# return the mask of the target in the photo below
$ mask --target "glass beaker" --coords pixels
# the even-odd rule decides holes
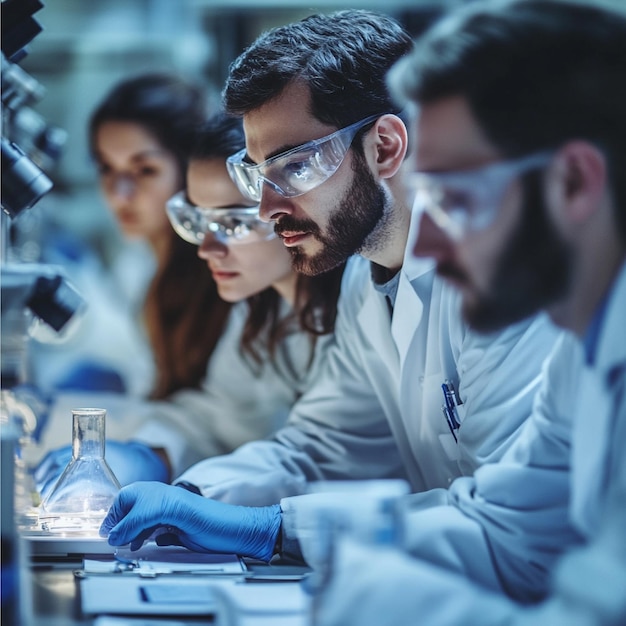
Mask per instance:
[[[105,459],[105,410],[96,408],[82,408],[72,410],[72,458],[57,482],[41,504],[39,519],[41,529],[55,533],[66,533],[97,536],[100,525],[121,487]]]

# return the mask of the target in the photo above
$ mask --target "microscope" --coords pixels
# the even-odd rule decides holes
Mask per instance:
[[[26,623],[23,619],[28,608],[28,586],[23,579],[27,568],[18,530],[19,516],[26,507],[25,501],[33,495],[24,491],[25,468],[23,463],[22,449],[37,425],[37,402],[30,402],[19,392],[27,382],[27,353],[29,338],[35,326],[43,324],[54,334],[62,334],[85,307],[85,301],[67,280],[60,268],[38,263],[21,263],[11,258],[10,224],[31,208],[52,189],[53,183],[44,171],[59,158],[66,135],[64,131],[48,124],[31,106],[43,97],[45,89],[18,65],[27,54],[26,47],[43,28],[32,16],[44,6],[40,0],[2,0],[0,5],[2,27],[1,91],[2,122],[1,145],[1,207],[0,260],[1,316],[0,339],[1,374],[0,397],[1,472],[2,606],[2,621],[8,623]]]
[[[25,364],[24,357],[29,330],[33,325],[44,323],[56,333],[61,333],[72,317],[84,307],[84,300],[69,283],[60,269],[44,264],[14,262],[11,258],[10,227],[12,220],[16,220],[52,189],[53,183],[44,172],[43,168],[52,166],[59,156],[66,137],[65,131],[50,125],[29,106],[43,97],[45,89],[17,65],[26,55],[25,47],[42,29],[32,15],[43,7],[41,0],[3,0],[1,4],[2,16],[2,50],[1,93],[2,115],[1,155],[2,180],[0,201],[2,208],[0,242],[1,250],[2,389],[11,388],[23,381]]]

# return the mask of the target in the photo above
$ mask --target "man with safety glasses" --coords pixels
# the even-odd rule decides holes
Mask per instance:
[[[494,331],[542,310],[572,335],[556,344],[528,426],[535,434],[514,444],[498,465],[485,464],[471,477],[455,480],[441,506],[410,516],[405,550],[372,551],[345,541],[337,556],[335,575],[319,610],[319,623],[328,626],[406,626],[421,623],[434,626],[476,624],[614,626],[626,621],[626,259],[626,12],[578,0],[520,0],[476,3],[454,12],[421,40],[414,54],[391,71],[390,86],[416,106],[415,148],[409,180],[415,200],[414,211],[420,225],[413,245],[416,256],[435,258],[438,273],[456,286],[462,295],[464,316],[473,327]],[[546,568],[544,577],[532,575],[539,568]],[[565,518],[558,512],[565,504],[569,511]]]
[[[316,16],[265,33],[232,64],[224,93],[226,108],[243,117],[247,148],[228,159],[228,167],[241,192],[259,205],[260,217],[270,222],[292,254],[295,269],[308,274],[324,273],[353,255],[361,256],[344,275],[332,350],[325,378],[305,393],[293,409],[288,424],[271,439],[247,445],[229,455],[203,461],[180,476],[178,482],[193,485],[205,498],[193,499],[181,489],[163,495],[174,502],[183,501],[176,517],[151,518],[131,494],[123,491],[103,527],[111,543],[141,542],[146,530],[160,524],[176,526],[180,540],[195,547],[240,551],[259,558],[270,558],[274,550],[298,555],[298,510],[301,498],[288,498],[306,492],[309,482],[326,479],[405,478],[414,492],[449,485],[457,476],[470,474],[487,460],[497,461],[518,437],[522,437],[544,361],[558,335],[546,319],[540,316],[486,337],[470,331],[461,319],[459,295],[435,276],[432,261],[416,262],[407,248],[411,216],[403,176],[408,145],[406,125],[387,91],[386,75],[390,67],[413,47],[410,37],[392,18],[367,11],[346,11]],[[254,506],[231,509],[221,501]]]

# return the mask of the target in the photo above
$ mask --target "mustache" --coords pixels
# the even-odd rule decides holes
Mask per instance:
[[[276,223],[274,227],[274,231],[279,237],[282,233],[291,231],[302,232],[309,232],[315,235],[319,233],[319,228],[316,223],[310,220],[300,220],[288,215],[283,215]]]

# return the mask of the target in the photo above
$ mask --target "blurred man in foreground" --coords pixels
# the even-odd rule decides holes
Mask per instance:
[[[338,541],[334,579],[322,596],[318,622],[325,626],[431,624],[546,624],[606,625],[626,622],[626,254],[626,16],[588,4],[551,0],[472,4],[449,15],[424,38],[412,56],[393,68],[389,83],[398,94],[417,105],[413,172],[409,177],[415,197],[414,213],[422,214],[413,252],[436,259],[439,274],[456,286],[462,295],[464,316],[474,328],[486,331],[499,329],[543,309],[577,340],[563,340],[554,352],[536,406],[545,423],[535,418],[536,439],[513,447],[498,466],[485,465],[471,478],[460,478],[451,486],[449,504],[411,516],[405,549],[369,549],[348,540]],[[562,498],[569,497],[569,521],[581,538],[581,546],[560,546],[564,554],[552,573],[551,585],[522,593],[500,579],[505,594],[484,574],[495,566],[484,546],[492,537],[528,546],[527,570],[534,568],[533,544],[539,553],[559,548],[559,524],[516,527],[515,522],[543,510],[546,521]],[[550,442],[554,430],[564,427],[563,413],[571,412],[572,451],[566,465]],[[572,493],[562,479],[567,473]]]

